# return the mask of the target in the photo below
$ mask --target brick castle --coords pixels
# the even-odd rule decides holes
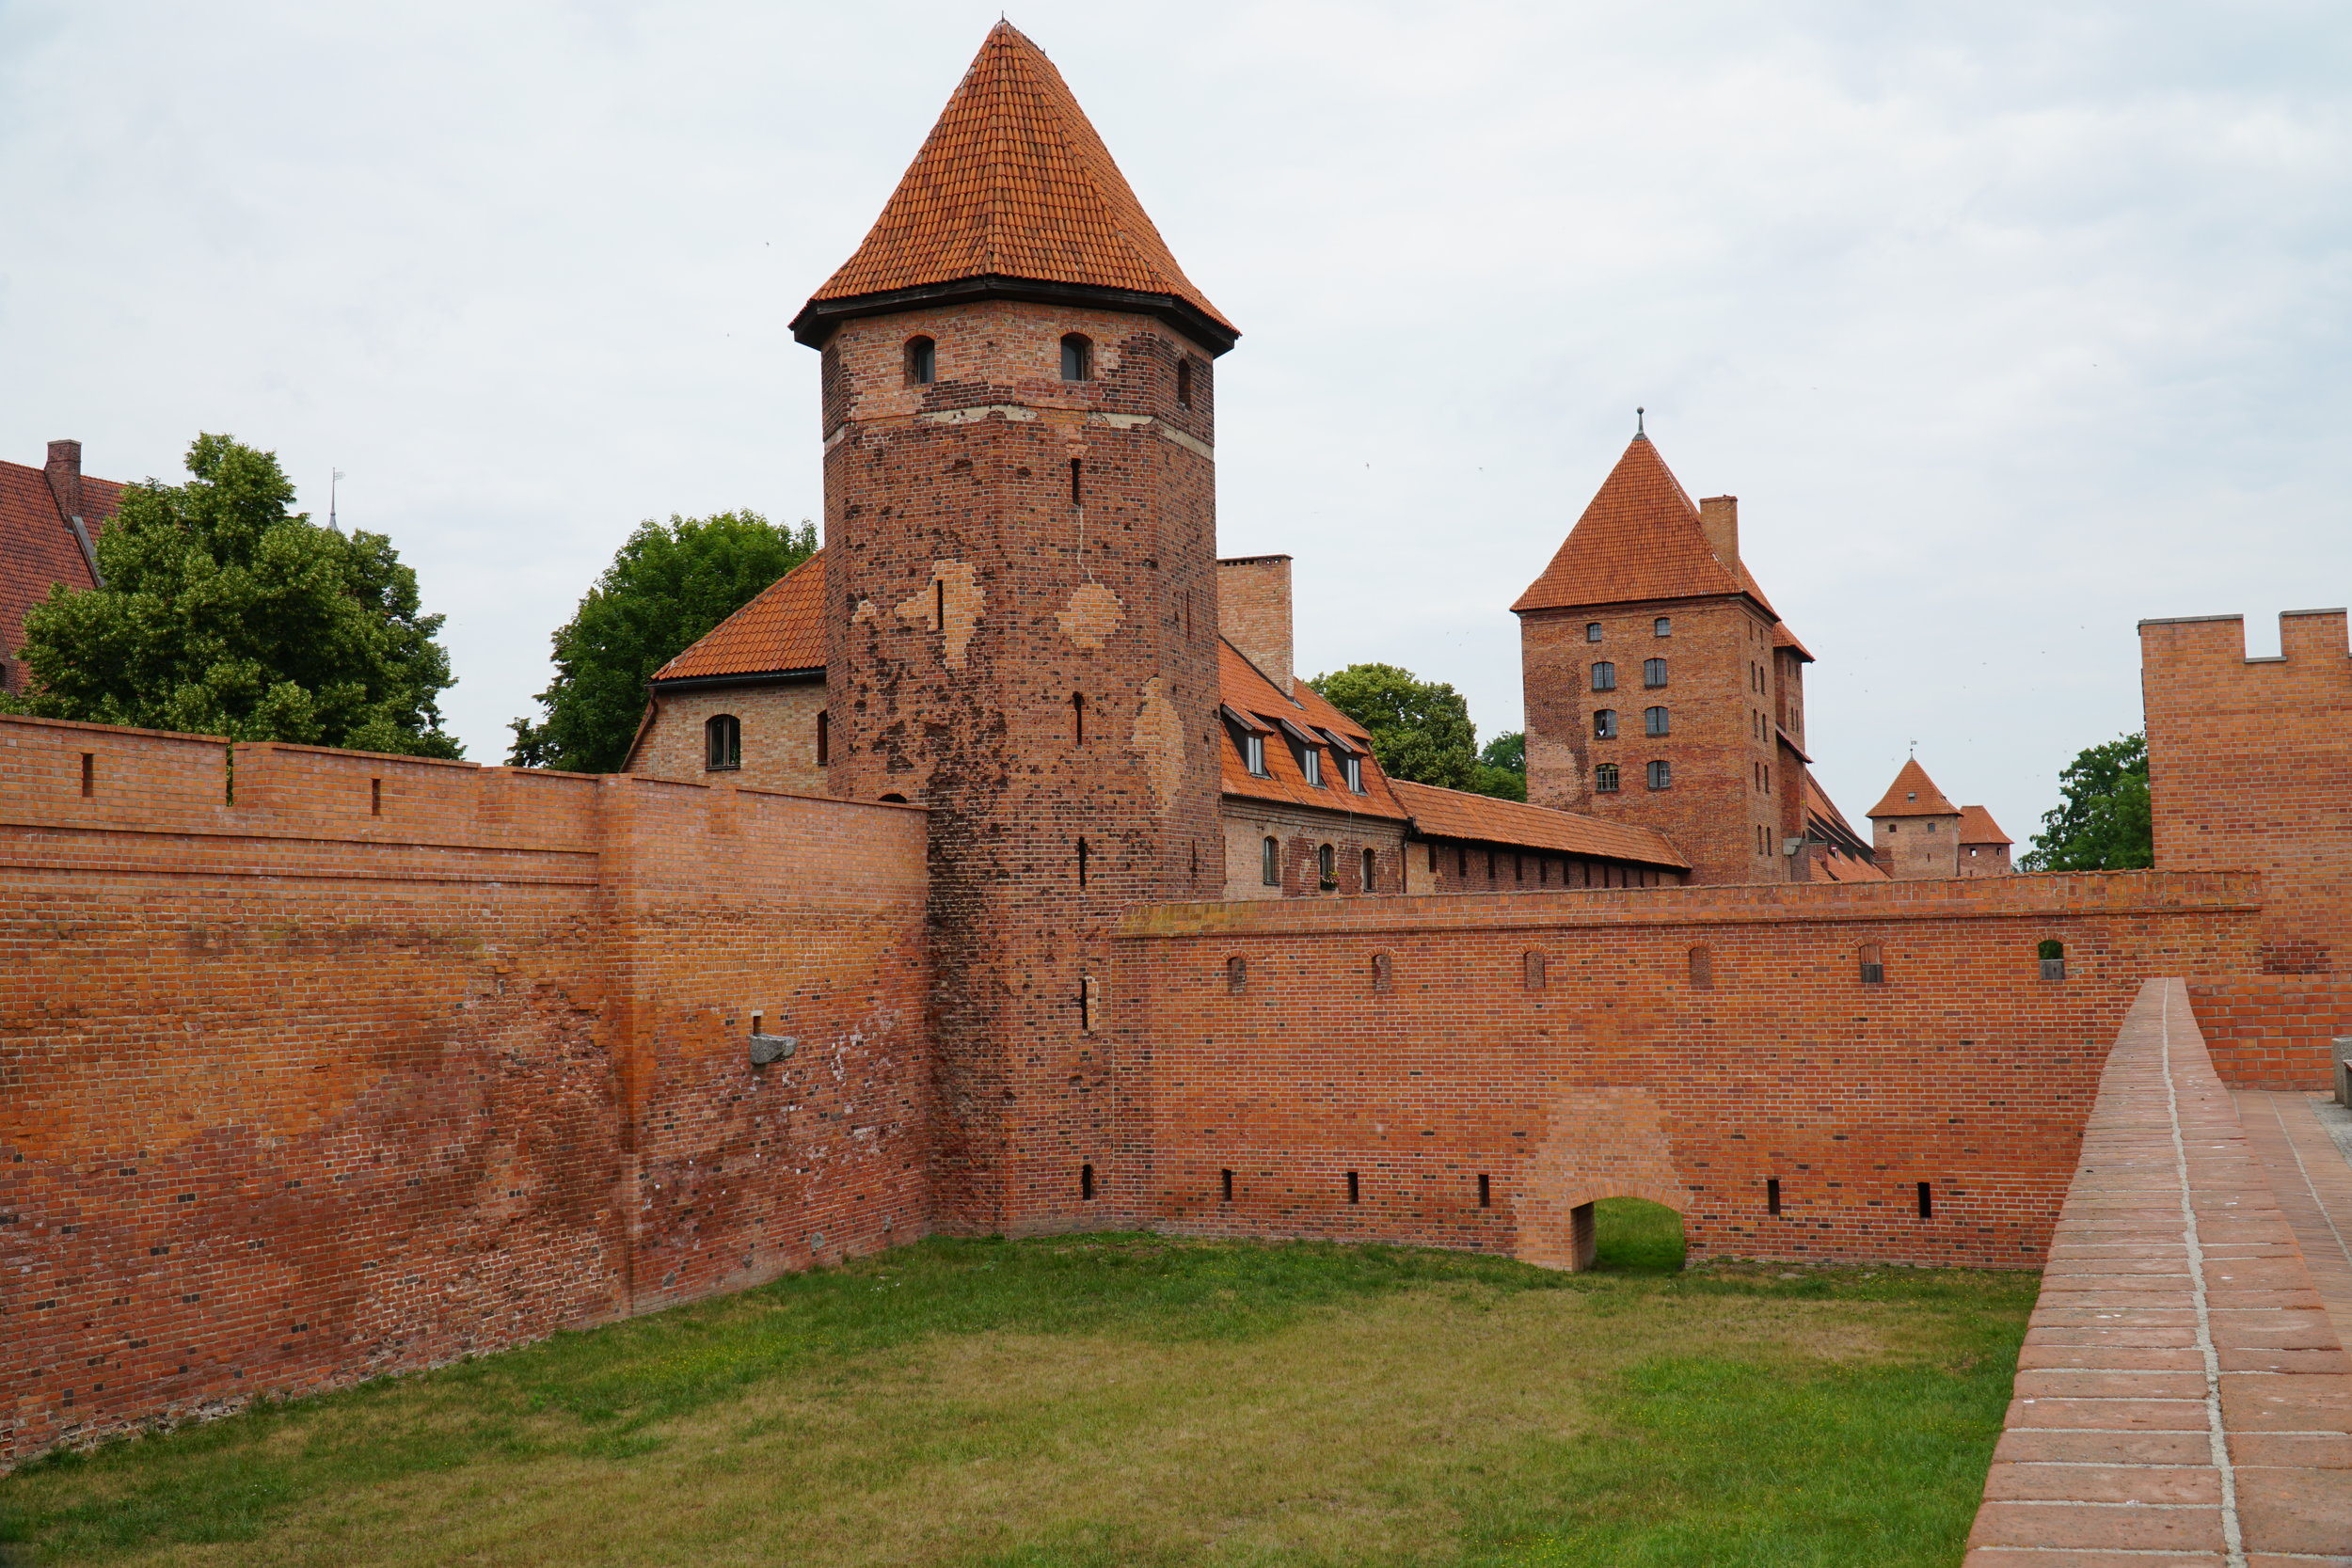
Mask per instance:
[[[2342,611],[2293,621],[2282,663],[2248,662],[2229,623],[2152,623],[2144,629],[2158,870],[2010,876],[2007,835],[1909,763],[1857,833],[1809,774],[1800,642],[1740,555],[1736,499],[1692,500],[1640,433],[1521,598],[1529,803],[1387,779],[1364,732],[1295,674],[1288,557],[1216,557],[1215,377],[1239,333],[1184,273],[1052,64],[1000,24],[866,240],[793,323],[820,361],[826,547],[660,672],[626,772],[591,777],[0,719],[8,955],[0,1037],[0,1463],[97,1434],[395,1370],[748,1285],[929,1234],[1136,1227],[1196,1235],[1332,1237],[1483,1248],[1568,1268],[1588,1260],[1594,1201],[1631,1194],[1680,1211],[1692,1256],[2038,1266],[2070,1180],[2109,1043],[2151,975],[2183,981],[2233,1083],[2317,1086],[2346,1013],[2332,884],[2352,860],[2334,753],[2352,673]],[[2228,736],[2255,722],[2290,735],[2251,793]]]

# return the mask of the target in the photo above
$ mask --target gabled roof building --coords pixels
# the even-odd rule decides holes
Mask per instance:
[[[62,438],[49,442],[43,467],[0,461],[0,689],[23,690],[24,675],[19,657],[26,613],[59,585],[84,591],[99,584],[95,542],[119,507],[124,485],[83,474],[81,442]]]

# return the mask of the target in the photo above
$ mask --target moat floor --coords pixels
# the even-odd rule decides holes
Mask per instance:
[[[26,1469],[0,1483],[0,1562],[149,1564],[920,1564],[957,1568],[1108,1568],[1112,1565],[1957,1564],[2001,1422],[2035,1275],[1763,1267],[1683,1273],[1672,1213],[1628,1200],[1603,1206],[1603,1272],[1569,1277],[1492,1259],[1394,1248],[1175,1243],[1144,1235],[930,1242],[714,1302]]]

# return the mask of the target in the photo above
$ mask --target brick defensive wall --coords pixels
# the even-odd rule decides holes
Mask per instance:
[[[2241,867],[2261,871],[2265,888],[2260,974],[2188,986],[2217,1070],[2233,1086],[2322,1089],[2329,1085],[2328,1039],[2352,1032],[2352,919],[2344,892],[2352,874],[2352,774],[2344,768],[2345,735],[2352,722],[2352,655],[2343,609],[2282,613],[2280,656],[2247,657],[2243,618],[2233,615],[2139,623],[2155,863],[2166,871]]]
[[[1681,1211],[1692,1261],[1726,1256],[2018,1267],[2041,1263],[2108,1046],[2141,982],[2152,974],[2211,978],[2251,971],[2257,944],[2259,878],[2242,873],[2107,873],[1849,886],[1791,884],[1166,906],[1134,912],[1107,1015],[1121,1044],[1127,1148],[1102,1192],[1120,1222],[1193,1234],[1310,1236],[1475,1248],[1573,1267],[1581,1207],[1601,1196],[1641,1196]],[[2065,976],[2045,979],[2036,953],[2045,938],[2065,943]]]
[[[433,1364],[759,1281],[920,1234],[928,1227],[928,1084],[922,1052],[924,815],[919,809],[268,745],[234,747],[215,738],[0,718],[0,1465],[102,1433]],[[798,1046],[771,1067],[749,1063],[753,1015]]]

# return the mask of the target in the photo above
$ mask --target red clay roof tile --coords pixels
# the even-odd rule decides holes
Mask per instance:
[[[1987,809],[1979,804],[1961,807],[1961,820],[1958,831],[1959,841],[1963,846],[1977,845],[2006,845],[2014,843],[1999,827]]]
[[[0,461],[0,659],[14,661],[22,647],[24,614],[46,599],[55,584],[86,591],[95,584],[42,467]],[[118,510],[124,484],[85,476],[82,481],[85,523],[95,539]]]
[[[1741,594],[1753,586],[1718,561],[1700,530],[1698,511],[1646,436],[1635,436],[1544,572],[1511,607],[1517,611],[1604,603]]]
[[[985,277],[1093,286],[1171,297],[1233,330],[1183,272],[1057,70],[1034,43],[1004,21],[990,35],[862,245],[811,298],[812,305]]]
[[[1872,818],[1960,815],[1960,808],[1951,804],[1914,758],[1907,761],[1883,797],[1867,814]]]
[[[827,658],[822,614],[824,599],[823,551],[819,551],[790,571],[654,673],[654,682],[822,669]]]
[[[1284,694],[1231,643],[1219,638],[1219,694],[1222,705],[1254,721],[1266,734],[1264,778],[1250,774],[1237,740],[1228,732],[1220,744],[1221,789],[1225,795],[1400,821],[1407,816],[1391,792],[1391,785],[1370,754],[1370,738],[1363,729],[1303,682],[1295,683],[1295,700]],[[1281,736],[1281,726],[1327,729],[1342,736],[1366,754],[1361,771],[1365,793],[1358,796],[1347,788],[1336,766],[1327,769],[1323,786],[1307,784],[1292,748]]]
[[[1690,865],[1662,834],[1649,829],[1603,821],[1549,808],[1406,781],[1392,781],[1392,791],[1410,814],[1415,831],[1422,836],[1470,840],[1683,869]]]

